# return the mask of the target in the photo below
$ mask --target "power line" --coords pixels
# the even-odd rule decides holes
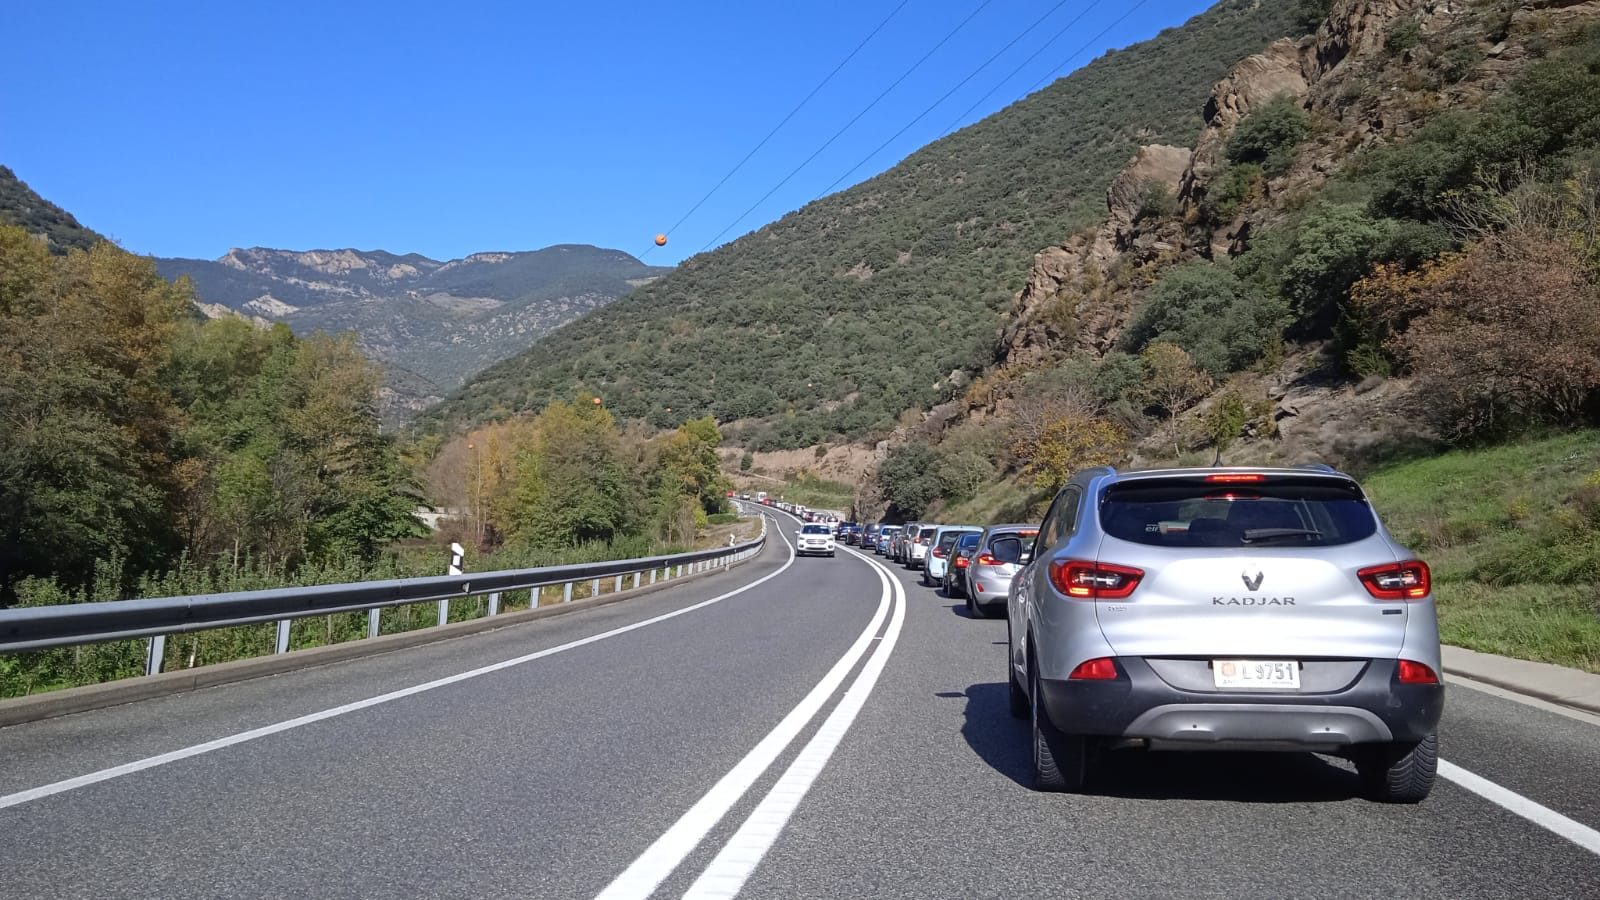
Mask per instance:
[[[911,0],[902,1],[821,81],[742,159],[676,222],[667,233],[674,232],[781,130],[784,126],[864,48]],[[641,260],[657,247],[652,243],[640,256]]]
[[[1130,17],[1133,13],[1146,4],[1147,0],[1138,0],[1124,15],[1114,21],[1063,61],[1061,65],[1053,69],[1024,92],[1024,96],[1032,93],[1045,83],[1054,78],[1057,72],[1092,46],[1114,28]]]
[[[1022,31],[943,95],[932,103],[921,113],[871,152],[858,163],[823,190],[816,199],[826,195],[880,152],[891,144],[997,59],[1024,37],[1030,33],[1063,6],[1068,0],[1061,0]]]
[[[807,165],[830,146],[852,126],[953,37],[993,1],[984,0],[981,4],[915,63],[815,151],[750,207],[702,247],[700,252],[706,251],[794,177]]]
[[[943,134],[949,134],[969,115],[1064,35],[1090,12],[1099,6],[1103,0],[1095,0],[1070,21],[1038,49],[1002,79],[998,83],[963,112],[944,130]]]

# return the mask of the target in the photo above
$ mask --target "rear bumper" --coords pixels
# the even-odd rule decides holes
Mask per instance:
[[[1118,657],[1119,678],[1101,681],[1041,679],[1041,700],[1053,723],[1064,732],[1144,740],[1154,748],[1276,749],[1329,751],[1353,744],[1394,741],[1416,741],[1436,731],[1444,703],[1443,685],[1398,684],[1395,660],[1370,660],[1359,678],[1342,690],[1311,694],[1186,691],[1165,683],[1141,657]]]

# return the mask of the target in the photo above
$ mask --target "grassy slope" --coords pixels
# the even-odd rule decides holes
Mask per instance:
[[[721,422],[770,417],[743,438],[756,449],[807,446],[838,434],[861,437],[891,425],[903,410],[937,403],[950,388],[938,383],[955,368],[975,369],[992,359],[999,314],[1026,276],[1033,254],[1104,214],[1104,189],[1142,143],[1192,144],[1209,90],[1237,61],[1296,29],[1297,3],[1224,0],[1207,12],[1142,44],[1103,56],[1086,67],[968,128],[936,141],[872,180],[821,199],[717,250],[688,259],[675,273],[544,338],[526,353],[485,370],[430,417],[454,425],[504,416],[586,388],[602,394],[616,414],[667,428],[710,412]]]
[[[1600,470],[1600,431],[1579,432],[1481,450],[1466,450],[1388,467],[1368,476],[1363,483],[1394,535],[1430,563],[1433,570],[1444,641],[1472,649],[1600,671],[1600,516],[1586,514],[1571,500]]]

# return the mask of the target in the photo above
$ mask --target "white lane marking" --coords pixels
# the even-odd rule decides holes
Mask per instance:
[[[882,577],[893,584],[897,601],[893,617],[881,643],[838,705],[761,802],[685,894],[686,900],[735,897],[766,855],[848,731],[870,695],[892,653],[905,617],[906,603],[903,583],[888,576],[886,568],[853,550],[848,551],[867,561]]]
[[[1447,761],[1439,760],[1438,774],[1487,800],[1572,842],[1594,854],[1600,855],[1600,832],[1573,820],[1538,803]]]
[[[889,581],[879,571],[882,593],[874,616],[850,648],[794,709],[761,741],[597,896],[599,900],[642,900],[649,897],[735,805],[811,721],[872,644],[872,639],[888,615],[894,596]]]
[[[200,755],[415,695],[527,663],[636,630],[701,609],[748,591],[780,575],[794,564],[796,557],[786,538],[782,544],[788,552],[788,559],[779,569],[755,581],[718,596],[674,611],[557,646],[413,686],[168,752],[0,797],[0,809],[6,808]]]

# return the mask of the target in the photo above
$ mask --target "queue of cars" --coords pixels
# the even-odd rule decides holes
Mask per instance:
[[[1046,791],[1079,791],[1107,752],[1122,749],[1304,751],[1338,755],[1352,761],[1369,798],[1385,802],[1418,802],[1428,795],[1436,778],[1439,724],[1444,698],[1440,644],[1429,567],[1388,534],[1356,480],[1323,464],[1290,468],[1200,468],[1121,472],[1105,466],[1080,472],[1058,492],[1040,524],[955,525],[921,522],[867,525],[859,531],[859,545],[921,574],[921,581],[965,602],[969,618],[1006,617],[1009,711],[1029,723],[1035,785]]]

